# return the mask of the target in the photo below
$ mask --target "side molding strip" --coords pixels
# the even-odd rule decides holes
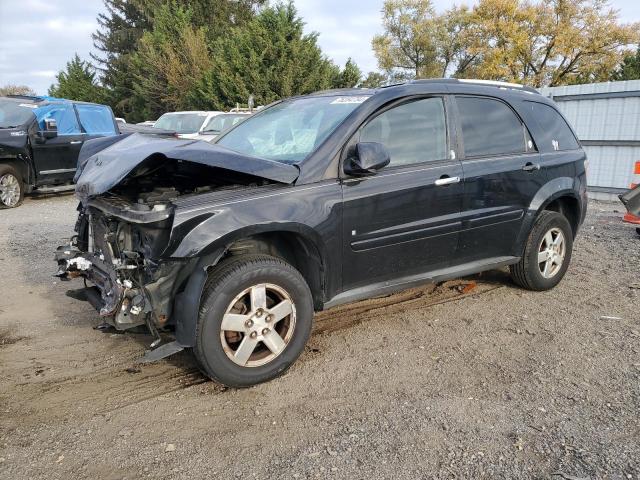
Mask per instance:
[[[380,296],[387,295],[423,284],[448,280],[457,278],[517,263],[521,257],[509,256],[504,257],[496,257],[485,260],[471,262],[453,267],[449,267],[442,269],[410,276],[390,281],[382,282],[367,286],[348,290],[337,295],[323,305],[325,309],[348,303]]]

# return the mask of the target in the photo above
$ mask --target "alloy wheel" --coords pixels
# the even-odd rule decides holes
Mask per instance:
[[[11,173],[5,173],[0,179],[0,202],[7,207],[13,207],[17,205],[20,199],[20,184],[18,179]]]
[[[274,284],[264,283],[252,286],[246,289],[234,298],[227,308],[222,320],[221,326],[220,337],[223,349],[229,359],[238,365],[245,367],[256,367],[264,365],[272,361],[284,351],[293,337],[296,320],[296,310],[290,295],[282,288]]]
[[[554,277],[562,268],[566,252],[566,241],[563,233],[559,228],[553,227],[543,237],[538,250],[538,256],[537,260],[540,271],[543,277],[548,279]]]

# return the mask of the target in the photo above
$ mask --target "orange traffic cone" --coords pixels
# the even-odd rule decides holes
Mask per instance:
[[[634,165],[634,183],[631,183],[630,189],[635,188],[640,182],[640,161],[636,161]],[[629,213],[626,213],[623,218],[623,221],[629,223],[636,224],[640,225],[640,217],[638,217]]]

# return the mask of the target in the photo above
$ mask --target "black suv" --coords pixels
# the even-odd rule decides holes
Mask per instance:
[[[174,332],[175,340],[148,352],[143,361],[161,358],[184,348],[191,348],[203,371],[213,379],[231,386],[247,386],[272,379],[285,371],[302,352],[311,330],[314,311],[353,301],[389,294],[412,286],[509,266],[515,283],[530,290],[549,290],[563,278],[570,261],[573,241],[586,213],[586,157],[572,130],[553,104],[532,89],[512,84],[456,80],[424,80],[373,90],[360,89],[329,91],[276,102],[222,135],[215,143],[144,137],[135,133],[120,140],[106,139],[87,142],[81,154],[76,192],[81,202],[75,236],[69,246],[60,247],[56,256],[61,278],[81,276],[91,285],[72,294],[89,300],[111,326],[123,330],[145,324],[157,338],[152,347],[162,342],[161,332]]]
[[[119,131],[111,110],[108,106],[83,102],[77,102],[50,97],[10,96],[0,98],[0,208],[12,208],[20,205],[26,193],[36,190],[43,193],[49,193],[71,189],[80,150],[84,142],[93,138],[117,135]]]

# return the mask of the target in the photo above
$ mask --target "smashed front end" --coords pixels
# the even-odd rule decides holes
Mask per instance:
[[[171,316],[171,295],[176,286],[179,271],[188,260],[161,260],[161,255],[167,244],[171,229],[173,207],[169,202],[160,200],[135,203],[123,197],[112,194],[98,197],[81,204],[75,230],[76,234],[69,245],[59,247],[55,258],[58,264],[57,276],[64,280],[79,277],[84,279],[87,286],[77,293],[91,303],[105,320],[118,330],[126,330],[146,323],[152,333],[157,333],[157,327],[164,327]]]
[[[88,141],[81,152],[76,179],[76,195],[80,201],[74,235],[68,244],[58,248],[55,257],[58,267],[57,276],[64,280],[83,278],[86,287],[68,293],[73,297],[89,301],[99,312],[106,323],[119,330],[127,330],[144,324],[156,338],[152,348],[160,343],[159,329],[179,328],[175,306],[176,300],[184,291],[200,260],[199,253],[212,239],[199,237],[196,244],[183,255],[175,253],[183,240],[208,215],[173,225],[181,202],[194,202],[189,198],[198,196],[197,204],[206,208],[208,202],[276,183],[284,184],[293,182],[299,173],[296,168],[241,155],[204,142],[134,135]],[[156,358],[161,358],[188,345],[181,344]],[[196,291],[190,301],[197,304],[200,292]]]

